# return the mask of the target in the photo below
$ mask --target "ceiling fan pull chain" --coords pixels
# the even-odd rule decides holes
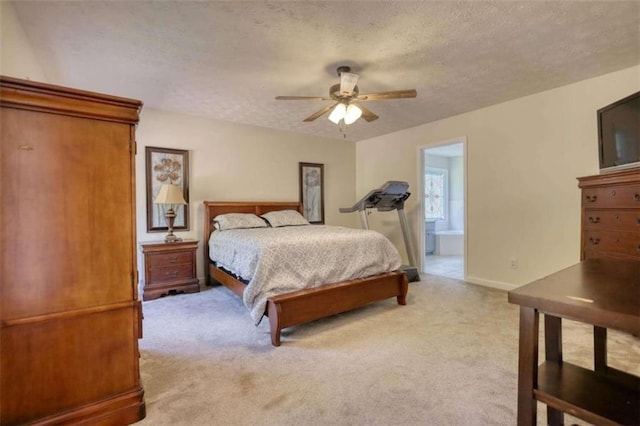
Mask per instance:
[[[345,139],[347,138],[346,131],[346,125],[344,120],[343,118],[340,122],[339,127],[340,131],[343,135],[344,140]]]

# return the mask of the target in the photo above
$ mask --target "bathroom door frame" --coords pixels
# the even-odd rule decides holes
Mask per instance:
[[[424,191],[425,151],[433,148],[461,143],[463,152],[463,201],[464,205],[463,212],[464,233],[463,238],[464,243],[463,266],[463,276],[466,281],[467,276],[468,262],[468,239],[469,233],[467,216],[468,206],[467,200],[468,182],[468,168],[467,139],[466,135],[450,139],[432,142],[417,147],[418,153],[418,171],[417,175],[418,191],[418,195],[420,199],[419,206],[419,221],[417,229],[419,229],[419,272],[428,273],[425,269],[424,259],[425,261],[425,212]]]

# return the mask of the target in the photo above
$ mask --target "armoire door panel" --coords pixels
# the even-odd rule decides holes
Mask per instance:
[[[7,296],[1,300],[4,319],[12,319],[131,300],[133,291],[132,273],[135,269],[132,245],[134,231],[129,212],[134,201],[131,186],[132,175],[129,143],[130,125],[75,117],[61,117],[50,114],[8,109],[2,113],[2,158],[3,229],[7,230],[2,241],[2,280]]]
[[[86,315],[72,316],[59,319],[30,322],[1,328],[2,347],[1,352],[3,393],[0,398],[2,408],[0,424],[23,424],[53,412],[64,411],[90,402],[125,393],[140,387],[138,372],[138,358],[136,340],[137,309],[133,304],[128,307]]]

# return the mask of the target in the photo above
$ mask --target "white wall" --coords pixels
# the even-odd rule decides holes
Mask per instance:
[[[598,173],[597,125],[596,110],[640,89],[640,67],[633,67],[613,73],[380,137],[358,142],[356,148],[356,193],[362,193],[388,180],[405,180],[416,191],[419,172],[419,147],[466,136],[467,142],[467,273],[469,281],[504,288],[513,288],[579,261],[580,203],[576,177]],[[396,218],[378,212],[370,216],[371,227],[389,235],[398,247],[402,248],[402,237]],[[406,211],[413,228],[414,242],[418,241],[420,215],[418,195],[407,200]],[[519,269],[510,269],[510,258],[518,258]]]
[[[146,220],[145,147],[150,146],[189,150],[190,154],[189,192],[191,229],[187,232],[175,232],[179,237],[199,239],[198,275],[201,279],[204,275],[202,248],[207,244],[203,240],[203,201],[299,201],[299,162],[324,163],[325,223],[335,225],[358,226],[357,215],[340,214],[338,208],[352,205],[355,201],[355,144],[341,140],[308,136],[172,113],[143,107],[140,123],[136,133],[138,152],[136,160],[137,218],[138,241],[162,240],[166,233],[147,233]],[[140,262],[139,270],[142,275],[143,268]]]
[[[457,157],[449,157],[449,225],[451,230],[464,230],[464,158],[461,156]]]
[[[17,17],[15,10],[11,4],[5,1],[0,1],[0,74],[6,76],[43,82],[47,82],[46,76],[43,69],[36,56]]]

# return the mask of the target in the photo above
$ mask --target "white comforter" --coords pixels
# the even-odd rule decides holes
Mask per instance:
[[[395,246],[384,236],[376,231],[321,225],[309,225],[274,228],[238,229],[212,232],[209,242],[209,256],[216,264],[230,271],[248,282],[243,297],[244,304],[248,307],[254,321],[257,325],[263,316],[268,298],[275,295],[320,285],[369,276],[398,269],[401,263],[401,258]]]

